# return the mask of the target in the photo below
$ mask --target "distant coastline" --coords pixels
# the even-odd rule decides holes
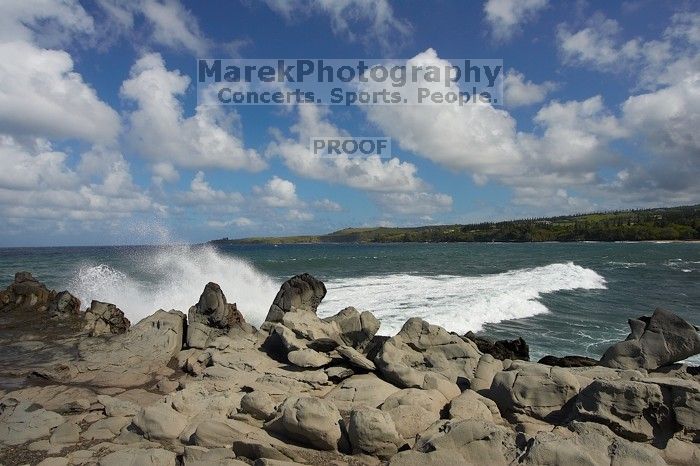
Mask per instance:
[[[541,218],[522,219],[474,224],[434,225],[429,226],[403,227],[348,228],[321,235],[304,235],[281,237],[255,237],[232,239],[228,237],[210,241],[211,244],[322,244],[345,243],[447,243],[451,242],[510,243],[539,242],[700,242],[700,205],[593,213]]]

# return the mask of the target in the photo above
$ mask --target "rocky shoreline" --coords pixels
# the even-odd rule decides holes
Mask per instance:
[[[327,291],[322,282],[305,273],[283,283],[260,330],[245,322],[245,311],[228,302],[217,283],[209,283],[188,313],[161,310],[133,325],[115,305],[94,301],[83,311],[80,301],[69,293],[49,290],[27,272],[18,272],[12,284],[0,295],[0,464],[98,465],[390,465],[394,466],[543,464],[552,465],[700,465],[700,370],[677,362],[700,353],[699,330],[671,312],[658,309],[651,315],[630,319],[630,337],[610,347],[599,361],[577,356],[549,357],[530,363],[527,343],[521,339],[495,342],[471,334],[459,335],[412,317],[395,337],[376,336],[381,324],[371,313],[348,307],[323,320],[315,312]]]

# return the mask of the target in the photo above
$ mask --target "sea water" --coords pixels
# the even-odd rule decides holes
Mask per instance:
[[[577,354],[598,358],[610,344],[628,335],[627,319],[650,313],[657,307],[667,308],[693,323],[700,324],[700,243],[545,243],[527,244],[483,243],[407,244],[237,245],[22,248],[0,249],[0,287],[10,283],[15,271],[28,270],[52,289],[67,289],[79,297],[86,307],[93,299],[115,303],[133,323],[161,308],[186,310],[197,301],[206,282],[218,282],[230,302],[235,302],[248,321],[259,326],[282,282],[291,276],[305,271],[324,281],[329,292],[318,310],[321,316],[329,316],[348,306],[373,312],[382,322],[380,334],[395,335],[407,318],[417,316],[461,334],[471,330],[497,338],[523,337],[530,344],[532,360],[548,354],[557,355]]]

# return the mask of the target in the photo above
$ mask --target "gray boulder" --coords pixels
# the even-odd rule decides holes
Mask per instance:
[[[379,378],[373,373],[354,375],[344,380],[327,394],[325,398],[337,406],[340,411],[344,413],[348,413],[355,409],[362,407],[368,407],[377,408],[391,395],[401,389]]]
[[[380,410],[373,408],[360,408],[351,412],[348,427],[348,437],[354,453],[363,453],[376,456],[382,459],[387,459],[396,454],[404,442],[400,437],[397,431],[393,420],[389,414]]]
[[[385,342],[376,357],[374,362],[384,378],[392,383],[402,387],[424,388],[426,373],[433,372],[440,374],[452,382],[472,379],[481,354],[473,342],[464,340],[457,335],[451,334],[441,327],[429,324],[418,318],[411,318],[404,325],[399,333]]]
[[[85,313],[85,330],[90,336],[111,335],[124,334],[130,326],[130,323],[122,311],[113,304],[93,300],[90,307]]]
[[[531,445],[521,459],[521,464],[532,465],[555,464],[578,465],[598,465],[602,466],[615,465],[648,465],[661,466],[666,464],[659,454],[659,450],[648,445],[628,441],[616,436],[606,427],[598,424],[581,422],[574,422],[566,427],[557,427],[551,432],[541,432],[534,437]]]
[[[280,290],[276,296],[265,320],[267,322],[281,322],[284,315],[289,312],[309,312],[315,314],[318,306],[326,294],[326,289],[324,284],[309,274],[305,274],[297,275],[284,282]]]
[[[341,445],[342,434],[341,429],[342,420],[339,411],[332,403],[318,398],[308,396],[302,397],[290,396],[277,409],[274,418],[265,424],[266,429],[290,439],[320,450],[337,450]]]
[[[582,389],[576,401],[575,408],[577,419],[587,421],[592,421],[606,425],[615,433],[629,440],[645,442],[653,440],[657,436],[671,437],[672,431],[672,414],[668,407],[664,405],[664,398],[660,385],[631,381],[623,381],[595,380],[590,384]]]
[[[399,435],[407,441],[412,442],[416,435],[424,431],[441,418],[441,413],[449,401],[438,390],[427,390],[410,388],[398,391],[387,398],[381,406],[381,410],[387,412],[393,420]]]
[[[287,357],[290,363],[303,368],[319,368],[327,365],[331,362],[331,358],[324,354],[309,348],[304,348],[292,351],[287,354]]]
[[[187,336],[188,347],[203,349],[216,338],[238,330],[247,333],[252,332],[252,327],[246,323],[242,315],[238,310],[235,303],[228,303],[224,294],[218,284],[210,282],[205,286],[198,303],[191,307],[188,312],[188,320],[189,326]]]
[[[700,334],[695,327],[672,312],[657,308],[651,317],[642,317],[629,320],[631,332],[627,339],[608,348],[601,359],[601,364],[614,368],[629,369],[655,369],[687,358],[700,353]]]
[[[48,308],[50,300],[54,297],[55,292],[48,289],[45,285],[34,278],[30,272],[16,272],[13,283],[0,293],[0,311],[9,311],[14,309],[44,311]]]
[[[146,438],[157,440],[176,439],[187,425],[187,418],[183,415],[173,409],[170,405],[162,403],[158,403],[142,409],[133,420],[134,425],[138,427],[144,434]]]
[[[246,414],[248,414],[257,419],[266,420],[270,418],[275,412],[275,404],[271,397],[267,393],[260,391],[254,391],[244,395],[241,401],[241,407],[240,411]]]
[[[350,346],[360,351],[364,351],[368,346],[379,329],[380,323],[378,319],[369,311],[359,312],[353,307],[347,307],[335,315],[322,320],[329,322],[333,322],[337,324],[340,330],[341,336],[345,344]]]
[[[502,413],[521,413],[538,419],[547,420],[565,414],[561,412],[562,408],[579,393],[580,385],[578,378],[566,369],[558,367],[552,367],[536,363],[514,362],[508,370],[497,373],[494,377],[488,397],[494,400]]]
[[[451,462],[446,464],[485,465],[505,465],[515,464],[519,453],[516,447],[515,433],[510,429],[479,420],[472,420],[452,421],[438,421],[427,431],[419,436],[414,447],[414,451],[424,453],[421,457],[425,462],[416,464],[445,464],[441,462],[434,461],[430,456],[437,452],[449,454]],[[412,464],[410,463],[393,463],[389,464]]]
[[[473,390],[467,389],[450,402],[449,413],[449,419],[458,420],[477,419],[497,423],[501,421],[500,411],[494,401],[479,394]]]

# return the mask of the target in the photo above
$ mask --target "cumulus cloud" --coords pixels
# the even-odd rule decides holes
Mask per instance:
[[[60,1],[50,0],[4,0],[0,5],[0,42],[12,42],[21,41],[35,43],[43,47],[59,47],[71,41],[75,35],[90,35],[94,33],[95,27],[93,19],[84,9],[77,0],[64,0]]]
[[[77,171],[69,167],[67,154],[54,150],[46,140],[35,139],[29,144],[19,143],[13,136],[1,135],[0,140],[0,159],[10,162],[11,169],[5,170],[0,178],[0,211],[5,219],[96,220],[119,217],[127,217],[136,212],[164,213],[165,207],[155,202],[133,182],[128,163],[119,153],[97,148],[85,154]],[[16,180],[12,180],[13,170]]]
[[[0,48],[0,125],[5,132],[34,136],[60,138],[77,138],[92,142],[108,142],[116,138],[120,125],[119,116],[111,107],[99,99],[94,89],[84,82],[82,76],[73,70],[73,60],[67,52],[43,49],[27,42],[1,42]]]
[[[451,169],[472,171],[484,175],[494,175],[518,171],[520,162],[523,156],[515,141],[516,123],[509,113],[487,104],[476,103],[468,105],[374,105],[362,106],[369,120],[401,147]],[[435,49],[429,49],[406,61],[408,66],[435,66],[443,68],[450,63],[438,57]],[[416,94],[418,86],[435,91],[446,91],[442,83],[421,82],[410,85],[404,92]],[[453,83],[450,90],[458,92],[459,88]]]
[[[98,0],[98,4],[107,20],[106,33],[131,36],[137,33],[137,20],[143,20],[146,25],[146,40],[178,50],[184,50],[200,56],[206,55],[211,46],[211,42],[203,33],[195,16],[183,6],[179,0]]]
[[[301,203],[296,193],[296,186],[291,181],[285,180],[277,176],[273,176],[263,187],[255,186],[252,191],[262,203],[269,207],[290,207],[299,205]]]
[[[543,102],[549,93],[557,89],[558,85],[551,81],[546,81],[540,84],[533,83],[525,78],[524,74],[512,68],[505,76],[504,83],[505,104],[509,107],[513,107],[525,106]]]
[[[212,188],[205,178],[204,172],[198,171],[195,175],[190,184],[190,190],[185,192],[179,193],[176,197],[178,201],[181,205],[192,206],[204,206],[215,205],[223,207],[230,207],[242,203],[244,199],[240,193],[234,192],[227,192]]]
[[[396,17],[388,0],[337,0],[333,1],[319,0],[264,0],[269,8],[283,16],[288,20],[313,13],[319,13],[328,17],[335,34],[346,39],[351,42],[359,42],[368,47],[376,47],[378,44],[383,51],[388,52],[406,40],[412,30],[412,26],[407,20]]]
[[[259,171],[267,166],[256,150],[246,149],[240,135],[238,115],[224,112],[221,107],[207,106],[197,106],[193,116],[186,118],[180,98],[184,95],[191,79],[177,71],[168,71],[160,54],[152,53],[139,58],[132,68],[129,79],[122,84],[120,95],[136,103],[137,108],[127,115],[128,126],[127,139],[137,152],[156,164],[166,163],[175,166],[190,168],[219,168],[237,170]],[[162,164],[157,171],[162,176]]]
[[[519,32],[522,25],[536,18],[539,13],[548,6],[548,0],[487,0],[484,4],[484,8],[485,18],[491,29],[493,37],[498,40],[506,41],[512,38],[515,34]]]
[[[297,138],[287,138],[278,132],[274,133],[277,140],[270,144],[267,150],[268,155],[282,157],[287,167],[299,175],[304,177],[348,186],[369,191],[416,191],[424,188],[425,184],[417,175],[417,170],[414,165],[395,158],[385,161],[375,156],[367,158],[350,158],[345,155],[329,158],[323,158],[311,151],[309,146],[310,138],[321,136],[327,137],[348,136],[346,132],[338,128],[327,120],[331,110],[310,104],[297,105],[299,119],[290,129]]]
[[[343,210],[341,205],[336,202],[326,198],[322,199],[314,202],[313,206],[317,209],[328,212],[339,212]]]

